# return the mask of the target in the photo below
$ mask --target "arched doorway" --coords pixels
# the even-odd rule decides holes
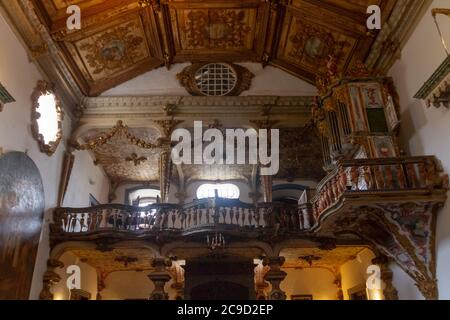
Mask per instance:
[[[239,284],[227,281],[220,281],[218,280],[205,283],[192,288],[190,295],[192,300],[249,300],[249,289],[246,287]]]

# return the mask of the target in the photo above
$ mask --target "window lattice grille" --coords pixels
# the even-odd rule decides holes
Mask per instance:
[[[235,87],[237,83],[237,75],[235,71],[229,66],[225,64],[219,63],[212,63],[206,65],[202,67],[196,72],[195,77],[195,82],[197,86],[201,93],[208,96],[223,96],[231,92]]]

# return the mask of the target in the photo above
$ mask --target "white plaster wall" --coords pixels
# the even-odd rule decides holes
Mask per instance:
[[[449,146],[450,128],[450,111],[444,108],[437,109],[433,107],[427,109],[422,102],[413,98],[415,94],[444,60],[446,55],[430,12],[432,8],[449,8],[449,0],[435,0],[412,34],[402,51],[401,57],[390,70],[390,74],[394,79],[400,97],[402,125],[401,134],[401,140],[405,150],[409,150],[411,155],[435,155],[441,160],[445,171],[450,174],[450,150]],[[450,206],[447,204],[440,213],[438,217],[436,242],[437,256],[437,273],[440,299],[450,299],[450,247]],[[423,298],[420,293],[411,291],[412,285],[401,283],[401,279],[408,280],[404,275],[395,272],[394,277],[400,296],[417,299]],[[438,20],[447,43],[450,46],[450,20],[442,15]]]
[[[392,282],[394,287],[397,289],[398,293],[399,300],[424,300],[424,299],[411,277],[402,270],[397,263],[394,262],[390,264],[390,268],[393,273],[393,278]]]
[[[87,151],[77,151],[75,154],[75,158],[72,175],[69,182],[63,206],[68,207],[90,207],[89,194],[91,194],[102,204],[108,203],[109,181],[103,170],[99,167],[94,165],[91,157]]]
[[[62,156],[65,149],[64,140],[60,145],[54,155],[50,157],[40,152],[36,141],[32,138],[30,126],[31,122],[31,94],[36,85],[37,81],[44,78],[34,64],[30,62],[25,50],[2,16],[0,14],[0,38],[2,42],[0,49],[0,81],[14,97],[17,102],[5,105],[3,110],[0,114],[0,147],[4,152],[15,151],[27,152],[39,169],[43,180],[45,195],[45,217],[35,267],[30,295],[30,299],[37,299],[42,287],[42,276],[46,269],[46,263],[49,253],[48,234],[49,230],[48,225],[51,219],[52,209],[56,206],[62,162]],[[83,167],[77,164],[77,160],[67,198],[66,203],[75,206],[86,205],[89,192],[93,193],[95,197],[101,198],[103,183],[99,183],[96,188],[86,188],[86,175],[97,170],[88,166]],[[70,134],[70,120],[67,115],[63,125],[65,138]],[[93,178],[99,182],[100,175],[94,173]]]
[[[284,270],[287,274],[285,279],[281,284],[281,288],[286,294],[289,301],[292,295],[313,295],[313,300],[336,300],[338,288],[334,283],[334,275],[326,269],[316,268],[294,269],[286,268]]]
[[[148,72],[113,88],[103,93],[102,96],[117,96],[140,95],[172,95],[189,96],[188,92],[179,84],[176,75],[182,71],[185,67],[191,65],[188,63],[173,64],[169,71],[164,67],[159,68]],[[258,95],[295,96],[308,96],[317,94],[317,90],[314,86],[279,69],[269,66],[262,68],[261,64],[255,63],[239,63],[250,70],[255,76],[252,81],[250,90],[243,92],[241,96]]]
[[[376,257],[370,249],[365,249],[359,253],[356,258],[348,262],[341,266],[340,270],[342,279],[342,288],[344,295],[344,300],[349,300],[348,290],[360,286],[365,286],[368,275],[367,272],[367,268],[372,264],[371,260]]]
[[[136,299],[148,299],[154,289],[154,285],[148,277],[149,271],[138,272],[134,271],[121,271],[109,274],[105,281],[105,289],[102,290],[101,295],[103,300],[113,300]],[[165,284],[165,290],[169,295],[169,300],[174,300],[176,296],[176,291],[171,286],[174,282],[171,280]]]

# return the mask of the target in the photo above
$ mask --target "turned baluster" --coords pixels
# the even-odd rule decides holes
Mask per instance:
[[[175,225],[176,217],[177,217],[176,215],[176,211],[172,209],[171,212],[172,218],[171,216],[172,226],[171,225],[172,229],[175,229]]]
[[[70,214],[66,212],[62,214],[64,215],[63,216],[62,221],[64,224],[64,228],[65,232],[70,232]]]
[[[237,221],[237,225],[241,226],[242,225],[242,221],[243,215],[242,208],[240,207],[238,208]]]
[[[269,209],[265,208],[262,208],[262,213],[264,225],[264,227],[269,227],[270,225],[270,219],[269,215],[270,215]]]
[[[331,186],[332,198],[333,204],[336,201],[339,196],[338,186],[339,182],[339,178],[340,177],[336,176],[334,177],[333,177]]]
[[[198,223],[199,225],[203,224],[204,216],[207,221],[208,219],[209,213],[209,209],[203,210],[205,209],[197,209]]]
[[[421,187],[420,186],[419,182],[418,184],[417,172],[416,174],[415,164],[410,163],[406,165],[407,174],[410,185],[410,187],[417,188]]]
[[[365,166],[363,170],[364,170],[364,180],[368,190],[372,189],[372,184],[370,171],[370,167],[369,166]]]
[[[359,174],[359,168],[355,166],[353,166],[352,165],[350,175],[351,175],[351,179],[352,187],[355,189],[353,190],[358,190]]]
[[[374,167],[374,171],[375,179],[377,186],[378,189],[384,189],[385,187],[384,179],[383,176],[381,168],[381,166],[377,166],[379,165],[375,166]]]
[[[394,187],[394,180],[393,173],[391,165],[386,165],[385,168],[386,182],[385,187],[391,189],[395,188]]]
[[[230,210],[230,224],[234,224],[234,217],[235,215],[233,207],[231,207]]]
[[[424,162],[420,162],[418,165],[419,174],[420,180],[420,185],[422,186],[426,186],[427,184],[427,176],[426,167]]]
[[[260,213],[258,208],[254,208],[256,209],[253,209],[253,213],[255,222],[255,227],[258,228],[260,227],[260,217],[261,219]]]
[[[343,193],[346,189],[347,183],[347,175],[345,169],[341,167],[339,170],[339,175],[338,188],[339,194]]]
[[[402,165],[398,165],[396,166],[397,172],[397,177],[398,183],[400,188],[403,189],[407,188],[407,184],[405,174],[403,170],[403,166]]]
[[[331,182],[328,182],[327,184],[326,195],[327,207],[331,206],[331,205],[333,202],[332,190],[332,186]]]
[[[219,223],[225,224],[223,223],[225,223],[225,219],[226,213],[225,208],[221,207],[220,206],[219,213]]]
[[[198,212],[199,208],[194,208],[192,212],[191,226],[197,226],[198,216]]]
[[[208,223],[214,224],[218,224],[219,222],[220,217],[219,214],[220,209],[214,208],[213,207],[209,209],[208,214]]]
[[[86,227],[87,231],[86,229],[87,232],[91,231],[92,226],[93,216],[95,213],[95,212],[93,213],[87,213]]]
[[[83,232],[83,230],[85,226],[86,217],[86,213],[82,213],[81,215],[80,224],[80,232]]]
[[[190,226],[191,222],[191,212],[192,208],[188,209],[187,208],[186,219],[186,228],[187,230]]]
[[[71,232],[75,232],[75,229],[77,221],[77,214],[75,213],[74,212],[71,216]]]

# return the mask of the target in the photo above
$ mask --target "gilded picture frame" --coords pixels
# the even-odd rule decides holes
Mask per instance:
[[[34,138],[38,143],[40,151],[50,156],[54,154],[62,138],[63,133],[62,129],[62,125],[64,118],[64,114],[62,109],[60,100],[54,90],[54,86],[48,82],[44,80],[39,80],[32,94],[32,111],[31,115],[32,125],[31,123],[32,134]],[[55,99],[55,105],[57,117],[57,132],[54,141],[50,141],[49,143],[45,143],[44,137],[41,133],[38,122],[38,119],[40,119],[41,115],[38,111],[39,107],[39,98],[43,95],[47,94],[53,94]]]

